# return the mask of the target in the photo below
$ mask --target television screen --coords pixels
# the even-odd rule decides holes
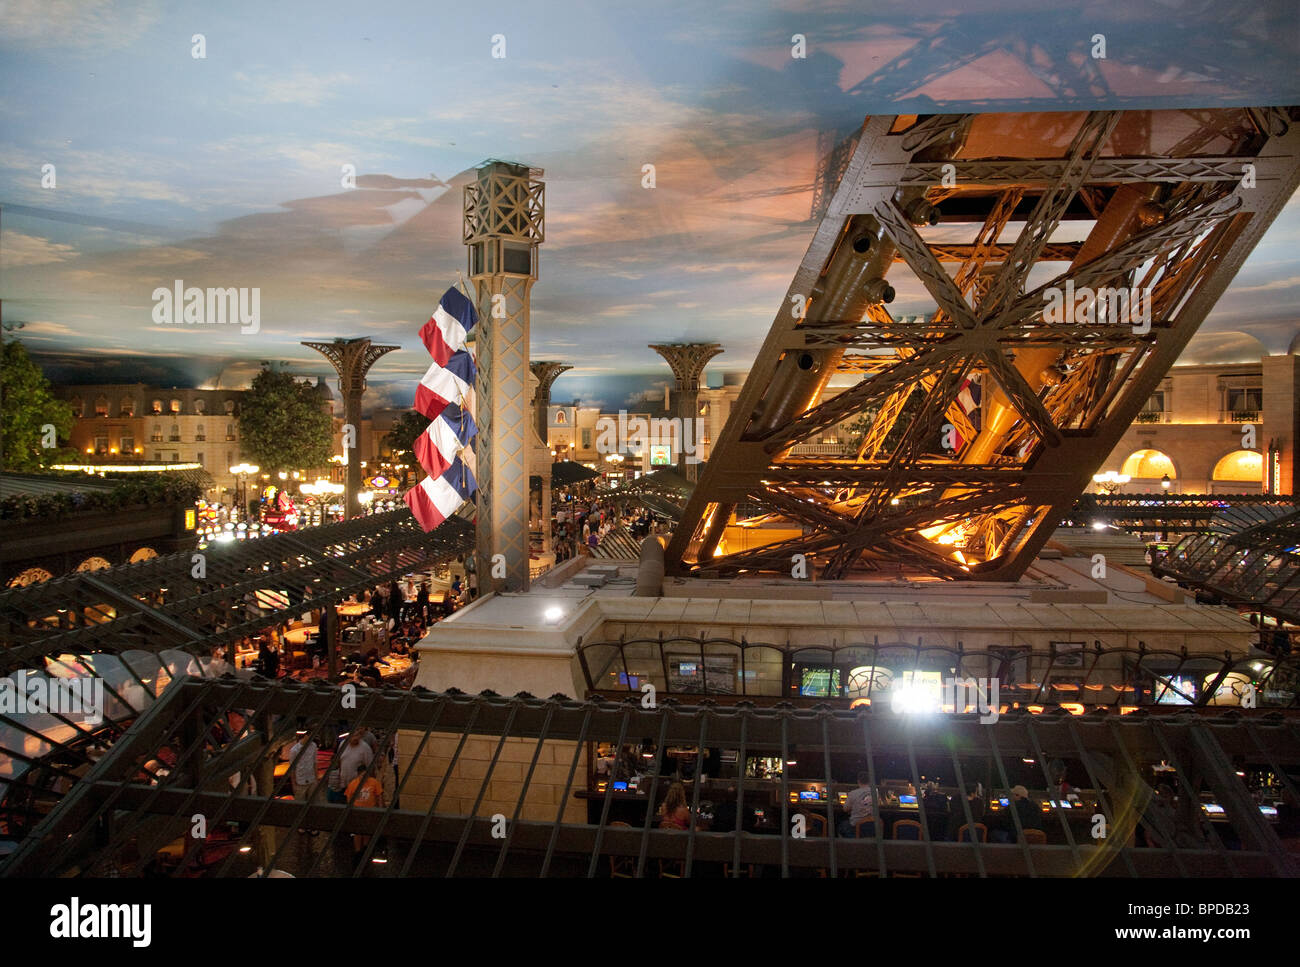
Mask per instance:
[[[685,676],[691,676],[697,674],[698,670],[698,662],[678,662],[678,674]]]
[[[819,793],[815,790],[805,790],[799,792],[799,800],[815,800],[819,799]]]
[[[841,689],[840,669],[823,666],[816,667],[806,667],[801,670],[801,674],[799,694],[806,697],[826,697],[839,696]]]
[[[1004,807],[1009,805],[1009,798],[999,798],[998,801],[999,804]]]
[[[628,788],[628,783],[625,781],[615,781],[613,785],[614,791],[626,791]]]
[[[907,805],[917,805],[917,796],[913,795],[900,795],[899,800],[900,804]]]
[[[1224,813],[1224,808],[1217,804],[1210,803],[1204,804],[1204,808],[1207,813],[1211,815],[1219,815]]]

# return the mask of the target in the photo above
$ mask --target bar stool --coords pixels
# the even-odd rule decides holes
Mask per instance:
[[[876,835],[875,820],[871,817],[854,824],[855,839],[874,839]],[[876,877],[880,874],[876,871],[861,869],[848,870],[848,874],[856,878],[867,877]]]
[[[987,843],[987,827],[981,823],[972,824],[964,824],[958,829],[957,842],[972,842],[977,841],[981,843]],[[971,831],[974,830],[974,838],[972,838]]]
[[[609,859],[610,865],[610,874],[612,878],[635,878],[635,860],[631,857],[623,857],[611,855]],[[620,821],[609,822],[608,827],[631,828],[630,824]]]
[[[922,827],[920,821],[905,819],[895,821],[892,827],[891,835],[893,839],[898,840],[918,841],[922,840]],[[921,878],[922,874],[918,871],[911,871],[901,872],[897,871],[890,874],[895,878]]]
[[[1045,831],[1034,829],[1025,829],[1023,832],[1023,839],[1026,844],[1033,845],[1047,845],[1047,837]]]

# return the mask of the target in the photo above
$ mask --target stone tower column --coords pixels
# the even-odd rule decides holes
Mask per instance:
[[[344,401],[344,455],[347,462],[345,492],[345,517],[350,518],[360,515],[359,493],[361,489],[360,445],[362,397],[366,388],[366,374],[375,361],[387,353],[399,349],[399,346],[372,344],[369,338],[339,339],[326,343],[304,341],[300,343],[319,352],[331,362],[339,376],[339,388]],[[351,429],[351,445],[349,448],[349,425]]]
[[[538,380],[538,386],[535,398],[535,411],[538,434],[543,442],[549,445],[547,419],[551,388],[554,382],[562,373],[572,369],[574,367],[554,361],[532,361],[529,367]]]
[[[476,421],[479,432],[476,454],[478,474],[477,563],[481,590],[526,591],[529,584],[529,506],[528,453],[532,429],[529,419],[529,348],[530,290],[537,277],[538,247],[544,239],[544,189],[539,168],[493,160],[479,167],[477,180],[464,189],[464,241],[468,248],[469,274],[475,285],[479,322],[476,328],[476,358],[478,373]],[[505,578],[493,564],[497,554],[504,556]]]
[[[669,363],[676,381],[676,414],[683,428],[683,438],[690,432],[692,445],[698,442],[695,438],[694,428],[700,424],[685,421],[697,419],[699,379],[709,359],[723,352],[721,344],[682,344],[649,345]],[[684,478],[693,482],[697,479],[698,464],[691,461],[679,439],[677,449],[677,468]]]

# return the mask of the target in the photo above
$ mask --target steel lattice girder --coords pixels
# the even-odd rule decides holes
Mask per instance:
[[[1290,108],[868,118],[832,202],[798,270],[666,553],[675,572],[789,570],[793,553],[813,554],[823,577],[840,578],[852,567],[912,567],[953,577],[1016,580],[1102,464],[1300,181],[1300,112]],[[742,503],[802,525],[803,537],[737,552],[720,546],[732,513]],[[857,458],[810,462],[790,458],[792,447],[862,417],[867,428]],[[918,320],[894,319],[884,305],[893,297],[884,278],[900,259],[937,308]],[[932,211],[952,202],[968,215],[982,205],[985,219],[962,241],[954,224],[934,228]],[[973,408],[962,394],[971,379],[981,384],[982,398]],[[832,375],[859,379],[836,394],[826,390]],[[1087,238],[1061,241],[1073,225]],[[1012,146],[1030,156],[1008,159]]]

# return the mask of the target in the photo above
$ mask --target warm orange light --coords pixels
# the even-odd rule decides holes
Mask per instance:
[[[1029,711],[1033,714],[1038,714],[1043,713],[1044,707],[1040,705],[1028,705],[1027,707]]]
[[[1120,706],[1120,711],[1121,715],[1126,715],[1137,711],[1139,707],[1135,706]]]
[[[1080,703],[1061,703],[1061,707],[1065,709],[1074,715],[1083,715],[1085,711],[1084,706]]]

